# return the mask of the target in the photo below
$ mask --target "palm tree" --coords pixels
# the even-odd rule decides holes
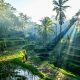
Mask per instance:
[[[20,25],[20,29],[22,30],[26,27],[28,22],[30,18],[31,17],[29,17],[26,15],[22,13],[19,13],[19,17]]]
[[[53,0],[53,4],[55,5],[53,11],[56,11],[57,15],[56,16],[56,21],[58,19],[59,20],[60,28],[60,33],[61,31],[61,26],[63,23],[63,21],[66,17],[64,11],[69,7],[71,6],[64,6],[64,4],[69,0],[60,0],[56,1],[58,0]]]
[[[48,32],[50,28],[48,27],[52,25],[52,20],[48,17],[43,17],[45,18],[41,20],[43,28],[43,42],[46,42],[47,38],[47,32]]]

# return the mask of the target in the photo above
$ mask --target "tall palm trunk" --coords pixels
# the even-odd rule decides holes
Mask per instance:
[[[62,25],[60,23],[60,34],[62,30]]]
[[[61,30],[62,20],[62,16],[61,12],[62,12],[61,6],[62,2],[60,2],[60,14],[59,18],[60,30],[60,34],[61,32],[62,28]]]
[[[47,40],[47,28],[48,27],[44,26],[43,37],[43,43],[45,44]]]

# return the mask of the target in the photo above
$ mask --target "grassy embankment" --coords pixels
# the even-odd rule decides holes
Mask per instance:
[[[29,70],[30,71],[34,74],[32,75],[36,75],[40,77],[40,79],[45,80],[52,80],[50,79],[46,76],[44,75],[46,74],[41,73],[43,72],[38,71],[38,69],[30,64],[29,62],[22,60],[25,58],[23,58],[25,55],[23,50],[19,50],[21,51],[9,51],[5,53],[7,54],[1,54],[0,57],[0,63],[5,62],[10,62],[15,64],[13,65],[17,65]]]
[[[15,64],[16,66],[16,64],[24,68],[29,70],[30,71],[35,75],[38,75],[40,78],[40,80],[52,80],[44,73],[43,73],[40,71],[35,67],[31,65],[28,61],[24,61],[23,59],[25,59],[23,57],[25,56],[24,51],[25,50],[17,50],[15,51],[7,51],[6,54],[1,54],[0,57],[0,63],[3,62],[7,62],[5,61],[9,62],[8,61]],[[65,75],[76,78],[76,79],[80,80],[80,77],[73,74],[69,72],[62,69],[58,69],[59,71],[60,72],[64,74]],[[48,66],[53,68],[53,69],[57,67],[50,65]]]

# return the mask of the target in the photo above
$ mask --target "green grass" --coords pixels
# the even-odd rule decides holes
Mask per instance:
[[[35,67],[31,65],[28,61],[24,62],[23,62],[22,58],[23,58],[25,54],[24,55],[24,50],[14,50],[16,51],[12,50],[14,51],[7,51],[6,54],[1,54],[0,57],[0,62],[8,62],[8,61],[12,63],[20,66],[24,68],[29,70],[30,71],[35,75],[39,76],[40,78],[40,80],[52,80],[45,74],[47,73],[43,73],[40,71]],[[79,80],[80,80],[80,77],[71,73],[72,72],[67,71],[63,69],[61,69],[59,68],[58,70],[65,75],[75,78]],[[43,65],[39,66],[43,68],[43,66],[45,66],[50,69],[54,69],[53,70],[58,68],[56,67],[52,64],[50,64],[46,61],[42,62],[42,64]]]
[[[47,69],[49,69],[54,72],[55,71],[61,73],[65,76],[71,77],[72,79],[75,78],[76,80],[80,80],[80,76],[74,74],[69,71],[67,71],[67,70],[56,67],[52,64],[50,64],[46,61],[45,60],[42,64],[41,66],[40,64],[40,68],[45,69],[47,66]],[[46,73],[45,72],[45,74],[46,74]],[[49,75],[49,77],[50,77],[50,76]]]
[[[59,71],[63,73],[65,75],[75,78],[79,80],[80,80],[80,76],[74,74],[70,72],[63,69],[59,69]]]
[[[25,63],[22,58],[24,57],[24,52],[23,51],[25,50],[18,50],[20,51],[17,50],[15,51],[7,51],[6,54],[1,54],[0,57],[0,63],[1,63],[5,62],[4,63],[8,62],[6,63],[10,62],[14,64],[15,65],[21,66],[23,68],[27,69],[33,73],[35,75],[39,76],[41,78],[39,79],[48,80],[52,80],[50,79],[46,76],[44,75],[46,74],[41,73],[43,72],[38,71],[38,69],[30,64],[30,63],[26,61]]]
[[[17,50],[15,51],[8,51],[4,54],[1,54],[0,57],[0,62],[8,61],[16,58],[22,58],[24,55],[23,50],[18,50],[20,51]]]
[[[38,69],[27,62],[23,62],[19,59],[17,58],[13,60],[12,59],[12,63],[16,64],[24,68],[29,70],[30,71],[35,75],[39,76],[41,78],[39,79],[48,80],[52,80],[50,79],[46,76],[46,75],[39,71],[38,70]]]

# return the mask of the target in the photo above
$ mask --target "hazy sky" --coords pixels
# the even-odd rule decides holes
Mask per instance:
[[[38,22],[38,20],[39,20],[43,17],[47,16],[52,17],[50,16],[55,15],[55,11],[54,13],[52,10],[54,6],[52,3],[53,0],[6,0],[4,1],[11,3],[9,4],[13,4],[11,5],[17,9],[17,11],[22,12],[26,14],[31,17],[32,17],[32,20],[36,22]],[[66,4],[66,5],[70,5],[71,7],[72,8],[68,8],[65,13],[66,13],[67,17],[70,18],[80,9],[80,0],[69,0]]]

